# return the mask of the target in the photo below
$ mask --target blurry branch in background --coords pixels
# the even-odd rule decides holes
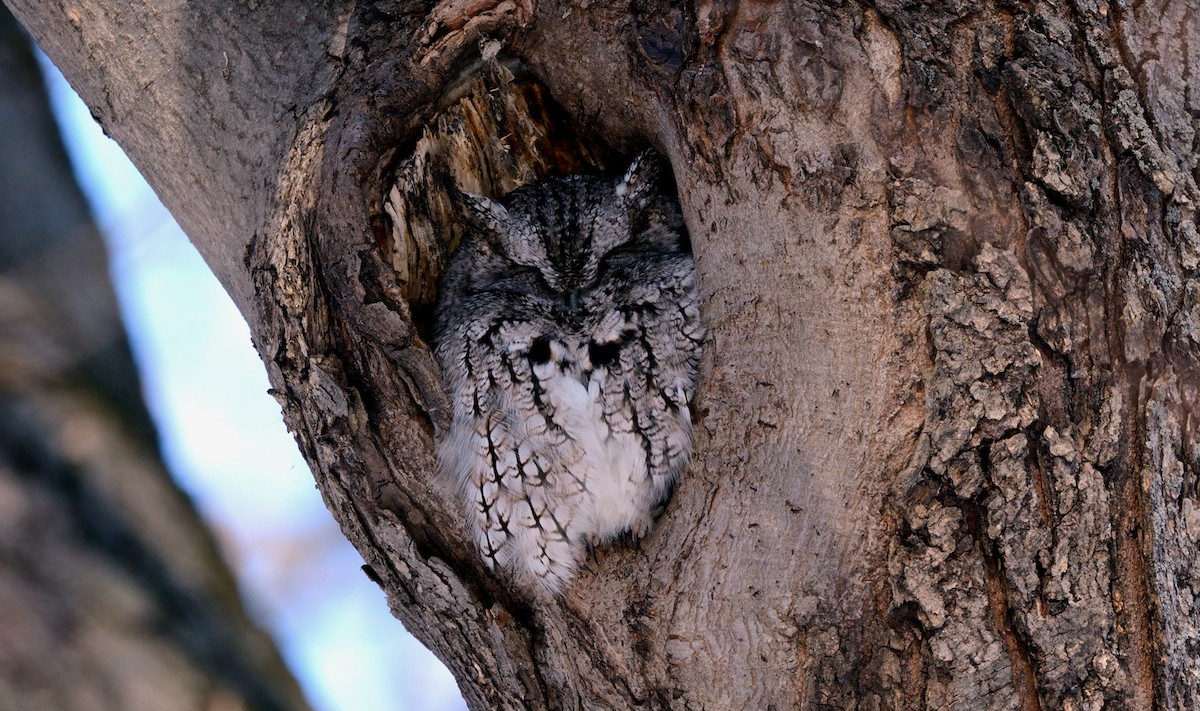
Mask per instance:
[[[219,556],[212,536],[165,471],[115,302],[103,244],[68,163],[31,48],[7,10],[0,6],[0,631],[0,708],[31,711],[220,709],[301,710],[309,708],[271,640],[254,626],[243,609],[232,575]]]

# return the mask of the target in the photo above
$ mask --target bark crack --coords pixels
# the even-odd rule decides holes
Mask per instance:
[[[959,505],[963,508],[966,526],[979,552],[985,574],[985,586],[993,627],[1004,641],[1011,664],[1012,684],[1020,697],[1021,711],[1041,711],[1042,707],[1037,684],[1038,674],[1036,660],[1026,640],[1016,627],[1007,592],[1002,558],[995,549],[995,545],[984,533],[985,510],[978,500],[959,499]],[[981,458],[985,477],[989,476],[986,456]]]

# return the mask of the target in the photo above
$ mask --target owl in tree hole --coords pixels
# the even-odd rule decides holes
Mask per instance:
[[[437,448],[440,466],[458,485],[475,542],[488,567],[507,569],[519,584],[557,593],[569,582],[591,548],[623,535],[644,536],[664,506],[691,453],[690,411],[704,333],[698,310],[697,274],[677,199],[661,187],[662,160],[650,151],[640,155],[620,180],[574,174],[525,186],[496,201],[481,196],[465,195],[468,231],[440,281],[434,347],[453,405],[452,424]]]

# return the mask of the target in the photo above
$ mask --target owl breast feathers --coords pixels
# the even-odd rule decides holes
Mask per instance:
[[[435,349],[453,404],[453,422],[438,451],[441,468],[458,483],[474,538],[487,565],[508,570],[518,584],[558,592],[570,581],[590,548],[625,533],[643,536],[664,506],[691,453],[691,401],[703,337],[698,308],[697,274],[676,199],[659,189],[659,158],[644,152],[620,181],[584,175],[553,179],[521,188],[498,201],[466,195],[469,230],[440,283]]]

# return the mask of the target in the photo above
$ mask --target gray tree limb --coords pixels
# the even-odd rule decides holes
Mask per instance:
[[[242,607],[234,579],[218,553],[212,536],[164,468],[109,280],[107,254],[72,173],[29,41],[6,9],[0,8],[0,277],[0,628],[0,708],[36,711],[165,711],[213,708],[303,711],[309,707],[270,639],[254,625]]]

